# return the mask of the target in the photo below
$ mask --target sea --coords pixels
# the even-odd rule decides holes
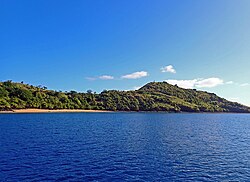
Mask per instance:
[[[0,181],[83,181],[166,181],[221,181],[250,181],[250,114],[223,114],[171,113],[115,112],[113,113],[60,113],[0,114]]]

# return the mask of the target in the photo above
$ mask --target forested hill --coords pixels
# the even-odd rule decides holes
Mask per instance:
[[[231,102],[219,97],[215,94],[202,91],[198,91],[194,89],[185,89],[169,84],[166,82],[152,82],[147,84],[138,90],[134,91],[118,91],[116,90],[104,91],[99,94],[94,93],[90,91],[86,93],[78,93],[74,91],[65,92],[49,90],[45,87],[41,86],[36,86],[20,83],[15,83],[11,81],[6,81],[4,82],[0,82],[0,110],[6,110],[30,108],[51,109],[90,109],[101,110],[124,111],[159,111],[182,112],[250,112],[250,108],[235,102]]]

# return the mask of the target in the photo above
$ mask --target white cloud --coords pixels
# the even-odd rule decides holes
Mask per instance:
[[[145,71],[141,71],[139,72],[135,72],[131,74],[121,76],[121,78],[126,79],[136,79],[148,76],[148,73]]]
[[[110,80],[114,79],[114,77],[109,75],[103,75],[99,77],[99,79],[104,80]]]
[[[172,65],[169,65],[161,68],[161,72],[165,72],[176,73],[176,71]]]
[[[250,84],[248,83],[242,83],[244,84],[240,84],[240,86],[245,87],[245,86],[249,86]]]
[[[94,77],[87,77],[84,79],[90,80],[88,81],[93,81],[97,79]]]
[[[229,81],[225,82],[225,84],[234,84],[234,82],[232,81]]]
[[[185,80],[164,80],[167,82],[173,85],[177,84],[179,87],[191,89],[194,88],[209,88],[214,87],[220,85],[224,83],[222,79],[218,78],[213,78],[213,77],[211,78],[203,79],[199,78],[201,79]]]
[[[233,102],[238,102],[239,100],[239,98],[237,97],[234,97],[227,99]]]
[[[192,88],[194,88],[195,84],[197,81],[197,79],[192,79],[194,80],[164,80],[167,82],[173,85],[177,84],[179,87],[191,89]]]
[[[208,88],[214,87],[220,85],[224,83],[222,79],[218,78],[206,78],[208,79],[203,79],[196,82],[195,85],[195,86],[199,88],[210,87]]]
[[[141,88],[143,86],[136,86],[132,88],[134,89],[132,90],[137,90]]]
[[[94,81],[99,79],[104,80],[110,80],[114,79],[114,77],[109,75],[101,75],[103,76],[95,77],[86,77],[84,78],[90,81]]]

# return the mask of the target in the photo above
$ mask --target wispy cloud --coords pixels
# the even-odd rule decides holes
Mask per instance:
[[[86,80],[93,81],[97,79],[98,78],[92,77],[85,77]]]
[[[98,79],[105,80],[110,80],[114,79],[114,77],[109,75],[103,75],[98,77],[100,78]]]
[[[101,80],[110,80],[114,79],[114,77],[109,75],[101,75],[103,76],[95,77],[85,77],[86,80],[93,81],[100,79]]]
[[[225,84],[234,84],[234,82],[232,81],[229,81],[225,82]]]
[[[213,77],[211,78],[207,78],[205,79],[201,78],[189,80],[164,80],[167,82],[174,85],[177,84],[179,87],[192,89],[193,88],[210,88],[215,87],[224,83],[224,81],[222,79]]]
[[[234,84],[232,85],[243,87],[250,86],[250,83],[240,83],[232,81],[228,81],[224,83],[227,84]]]
[[[242,87],[249,86],[250,84],[248,83],[244,83],[239,85]]]
[[[129,74],[121,76],[122,79],[137,79],[148,76],[148,73],[145,71],[138,71],[140,72],[136,72]]]
[[[169,65],[161,68],[161,72],[167,72],[172,73],[176,73],[176,71],[172,65]]]
[[[132,88],[134,89],[132,90],[137,90],[141,88],[143,86],[136,86]]]
[[[237,97],[234,97],[227,99],[234,102],[238,102],[239,100],[239,98]]]
[[[209,88],[217,86],[223,84],[224,82],[222,79],[218,78],[208,78],[206,79],[202,79],[196,82],[195,85],[196,87],[200,88],[209,87]]]
[[[243,87],[250,86],[250,83],[241,83],[230,81],[224,83],[227,84],[233,84],[237,86]]]
[[[174,80],[168,79],[170,80],[164,80],[167,82],[173,85],[178,85],[179,87],[191,89],[192,88],[194,88],[195,84],[197,81],[197,79],[189,80]]]

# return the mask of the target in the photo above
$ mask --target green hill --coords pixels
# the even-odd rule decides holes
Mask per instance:
[[[166,82],[152,82],[147,84],[138,90],[134,91],[120,91],[114,90],[104,91],[99,94],[93,93],[89,91],[86,93],[78,93],[74,91],[65,92],[49,90],[45,87],[40,86],[36,86],[20,83],[15,83],[11,81],[4,82],[0,82],[0,110],[6,110],[30,108],[51,109],[92,109],[101,110],[124,111],[159,111],[182,112],[236,112],[245,113],[250,112],[250,108],[235,102],[231,102],[219,97],[215,94],[202,91],[198,91],[194,89],[185,89],[169,84]]]

